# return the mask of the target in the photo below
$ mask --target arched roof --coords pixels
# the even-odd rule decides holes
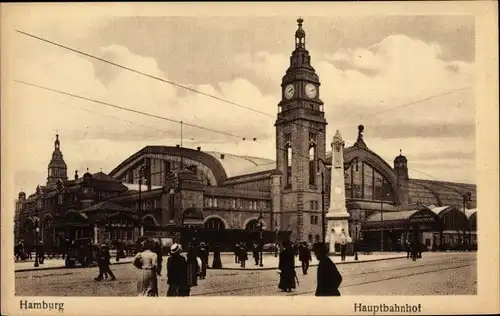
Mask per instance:
[[[411,203],[415,203],[417,200],[424,204],[428,205],[433,204],[437,206],[454,206],[459,208],[463,208],[463,197],[467,192],[471,193],[471,201],[468,201],[466,207],[475,207],[476,203],[476,186],[472,184],[454,183],[450,182],[429,180],[417,179],[409,179],[409,198],[411,199]]]
[[[168,155],[184,157],[200,162],[209,168],[212,172],[219,186],[228,178],[275,169],[275,161],[265,158],[246,156],[242,156],[212,151],[200,151],[188,148],[167,146],[147,146],[129,157],[121,163],[109,173],[110,176],[117,177],[123,173],[129,165],[146,155]]]
[[[223,167],[226,172],[227,177],[233,177],[265,171],[275,169],[275,161],[270,159],[256,157],[246,156],[241,156],[230,154],[211,151],[205,152],[210,155],[218,161]]]

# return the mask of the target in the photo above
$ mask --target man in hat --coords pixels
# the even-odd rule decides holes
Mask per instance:
[[[167,291],[167,296],[189,296],[190,292],[190,286],[189,288],[187,269],[187,264],[186,259],[182,256],[180,254],[182,248],[179,244],[175,243],[170,247],[170,252],[171,256],[167,260],[167,283],[169,287]]]
[[[316,243],[313,250],[315,255],[319,262],[317,270],[317,286],[315,296],[340,296],[340,293],[338,289],[342,281],[342,277],[333,261],[328,257],[328,246],[324,243]]]

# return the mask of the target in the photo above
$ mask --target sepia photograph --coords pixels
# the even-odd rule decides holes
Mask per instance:
[[[324,314],[415,314],[436,312],[439,299],[460,300],[498,293],[498,282],[485,284],[484,278],[498,276],[498,267],[481,275],[481,268],[498,258],[498,240],[482,238],[494,229],[498,233],[498,178],[498,124],[498,89],[495,61],[485,68],[485,60],[493,58],[496,45],[486,46],[481,15],[496,18],[497,5],[486,1],[468,11],[465,1],[463,11],[449,5],[434,12],[424,5],[415,7],[415,12],[399,13],[386,3],[375,10],[358,3],[363,13],[353,15],[347,4],[325,5],[325,12],[298,3],[278,14],[282,4],[197,4],[137,4],[2,4],[2,93],[2,132],[2,277],[12,275],[7,298],[13,314],[43,312],[100,313],[128,309],[121,302],[137,297],[159,297],[154,305],[172,297],[220,297],[283,299],[308,299],[307,304],[315,307],[315,297],[333,296],[352,299],[342,308]],[[239,305],[233,302],[234,315],[248,311],[258,314],[275,313],[280,309]],[[111,300],[114,306],[89,306],[91,297]],[[304,313],[306,304],[296,311],[284,303],[282,313]],[[498,300],[489,299],[483,309],[497,311]],[[487,147],[496,153],[486,161],[482,158]],[[214,298],[206,312],[218,310]],[[138,302],[135,312],[147,312]],[[479,289],[479,283],[489,287],[488,293]],[[184,314],[180,307],[167,313]],[[463,312],[480,310],[469,305]]]

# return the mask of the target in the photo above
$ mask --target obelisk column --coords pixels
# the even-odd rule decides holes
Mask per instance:
[[[330,196],[330,203],[328,212],[325,217],[327,221],[327,232],[330,244],[330,253],[332,256],[335,252],[335,244],[339,244],[343,240],[347,243],[351,243],[352,239],[349,235],[348,219],[350,216],[346,208],[344,169],[343,152],[344,144],[340,132],[337,130],[332,143],[332,164],[331,173]]]

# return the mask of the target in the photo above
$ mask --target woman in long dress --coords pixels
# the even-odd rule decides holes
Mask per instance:
[[[296,287],[295,280],[296,274],[295,267],[295,263],[294,259],[295,259],[294,251],[289,241],[285,241],[283,244],[284,250],[279,254],[279,259],[280,281],[278,287],[283,291],[289,292]]]
[[[157,275],[157,265],[158,259],[156,254],[152,250],[153,245],[149,242],[146,242],[143,247],[143,251],[137,254],[134,258],[133,264],[139,269],[137,284],[138,296],[158,296]]]

